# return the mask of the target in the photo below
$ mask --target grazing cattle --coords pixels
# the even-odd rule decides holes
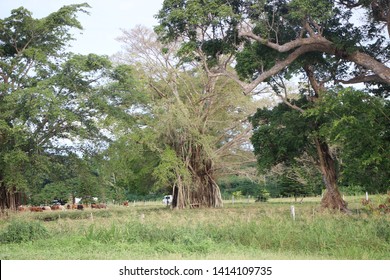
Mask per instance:
[[[84,210],[84,206],[80,204],[77,205],[77,210]]]
[[[61,205],[52,205],[51,208],[51,210],[59,210],[59,206]]]
[[[51,211],[51,207],[49,206],[42,206],[42,210],[49,211]]]
[[[26,207],[21,205],[17,207],[17,210],[21,212],[27,211],[29,209]]]
[[[106,208],[106,204],[102,203],[98,204],[94,203],[92,205],[91,203],[91,208],[96,209],[104,209]]]
[[[64,211],[65,209],[66,208],[62,205],[53,205],[52,207],[51,205],[51,210],[60,210]]]
[[[127,202],[126,200],[123,204],[124,206],[128,206],[129,204],[128,200]]]
[[[42,207],[36,206],[32,206],[28,209],[32,212],[43,212],[43,211]]]

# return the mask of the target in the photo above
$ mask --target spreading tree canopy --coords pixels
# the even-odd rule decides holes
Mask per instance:
[[[284,88],[277,82],[282,77],[287,79],[296,76],[304,77],[310,85],[305,92],[313,106],[318,106],[318,101],[329,88],[336,85],[365,83],[371,92],[383,97],[387,96],[390,84],[389,51],[389,1],[363,1],[293,0],[289,1],[239,0],[212,0],[208,1],[196,0],[179,1],[166,0],[157,16],[160,24],[156,29],[162,40],[182,42],[181,55],[186,58],[201,61],[209,75],[230,77],[240,85],[244,93],[248,93],[259,90],[262,83],[267,82],[275,88]],[[337,185],[337,160],[332,153],[326,138],[318,132],[311,141],[316,149],[322,175],[327,191],[322,204],[326,207],[347,210],[346,204],[341,198]],[[305,110],[294,103],[286,95],[278,94],[286,105],[304,114]],[[317,132],[323,123],[315,122],[314,127]],[[230,71],[233,65],[236,71]]]
[[[210,62],[218,63],[218,67],[208,69],[216,75],[225,74],[235,79],[243,88],[245,92],[250,92],[262,82],[285,70],[296,70],[298,62],[302,64],[303,60],[310,60],[319,67],[317,74],[329,81],[348,84],[362,82],[380,86],[387,89],[390,83],[389,52],[389,1],[369,1],[283,0],[275,1],[253,0],[190,0],[184,1],[166,0],[157,16],[160,24],[156,29],[164,40],[175,40],[179,38],[185,42],[182,46],[183,53],[199,59],[206,58]],[[240,54],[236,68],[240,71],[240,76],[227,71],[227,64],[237,59],[234,55]],[[238,78],[245,76],[248,78],[245,82]]]
[[[152,174],[156,181],[155,185],[164,189],[170,187],[173,194],[173,207],[181,208],[196,205],[200,205],[208,207],[218,207],[222,205],[222,200],[219,188],[216,182],[217,174],[238,172],[243,161],[253,161],[253,155],[243,146],[248,144],[251,127],[247,121],[247,116],[253,112],[255,107],[251,99],[241,94],[240,88],[231,81],[223,77],[210,76],[201,66],[198,62],[185,60],[177,56],[178,47],[177,43],[163,44],[158,41],[155,32],[140,26],[132,30],[124,30],[123,35],[119,40],[123,43],[123,52],[116,57],[118,61],[129,64],[135,69],[134,74],[138,81],[139,91],[148,97],[143,102],[134,103],[132,109],[127,110],[134,116],[138,115],[138,121],[131,128],[133,137],[127,136],[130,141],[134,141],[134,136],[138,134],[138,142],[143,145],[143,149],[149,149],[157,154],[159,159]]]
[[[96,122],[99,111],[95,109],[92,103],[99,87],[99,81],[108,75],[111,64],[108,58],[95,55],[77,55],[65,52],[65,48],[72,39],[71,29],[82,29],[76,17],[77,13],[86,12],[87,4],[68,5],[41,19],[33,18],[31,12],[23,8],[13,10],[10,16],[0,20],[0,202],[1,208],[14,208],[18,204],[27,202],[21,199],[23,194],[37,193],[45,184],[54,183],[54,178],[50,175],[56,163],[62,163],[60,155],[81,154],[90,149],[91,145],[96,146],[96,140],[102,136]]]

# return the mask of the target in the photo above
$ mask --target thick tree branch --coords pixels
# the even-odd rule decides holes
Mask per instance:
[[[243,88],[245,93],[247,94],[251,92],[262,82],[278,73],[295,61],[298,58],[304,54],[311,52],[320,52],[332,55],[339,55],[338,50],[333,44],[333,43],[322,37],[318,36],[307,38],[300,38],[282,45],[275,44],[250,32],[240,32],[241,36],[253,39],[280,52],[287,52],[293,50],[287,57],[286,59],[279,61],[271,68],[263,72],[254,80],[250,83],[245,83],[239,80],[237,76],[225,70],[224,74],[234,80]],[[390,68],[368,55],[359,51],[356,51],[350,54],[343,54],[343,59],[353,62],[375,73],[380,82],[390,84]]]
[[[332,43],[325,38],[319,35],[315,35],[313,30],[313,33],[314,36],[306,38],[298,38],[294,40],[284,44],[280,45],[276,43],[271,42],[268,40],[257,35],[250,31],[240,31],[239,36],[247,38],[252,39],[281,53],[290,51],[294,49],[305,45],[322,44],[331,45]]]

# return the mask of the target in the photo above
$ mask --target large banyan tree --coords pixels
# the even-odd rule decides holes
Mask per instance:
[[[229,172],[239,173],[242,162],[253,162],[253,157],[247,147],[251,128],[247,120],[247,116],[252,113],[255,107],[250,97],[242,95],[239,87],[226,78],[210,76],[204,69],[202,64],[195,61],[186,60],[177,53],[178,49],[176,43],[166,44],[159,42],[156,34],[150,30],[142,27],[138,27],[132,30],[123,30],[123,36],[119,39],[123,44],[123,52],[116,56],[117,61],[132,65],[140,87],[139,91],[148,96],[147,104],[135,106],[131,110],[133,114],[143,115],[139,133],[143,135],[139,141],[143,141],[150,149],[157,151],[160,156],[159,163],[153,173],[160,187],[171,186],[173,195],[173,208],[199,207],[222,207],[222,200],[220,190],[216,180],[218,174]]]

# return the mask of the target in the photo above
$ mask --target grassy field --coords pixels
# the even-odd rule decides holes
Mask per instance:
[[[269,259],[273,260],[298,259],[360,259],[365,260],[390,259],[390,215],[379,215],[367,213],[360,204],[360,198],[347,198],[352,215],[323,212],[319,207],[319,198],[308,198],[297,204],[293,199],[273,199],[266,203],[255,203],[246,199],[226,202],[223,209],[201,209],[169,210],[159,203],[131,203],[129,207],[110,205],[108,209],[88,209],[84,211],[70,210],[62,212],[34,213],[10,213],[0,219],[0,259],[22,260],[75,259],[111,260],[120,259],[239,259]],[[290,207],[294,203],[296,211],[295,221],[291,218]]]

